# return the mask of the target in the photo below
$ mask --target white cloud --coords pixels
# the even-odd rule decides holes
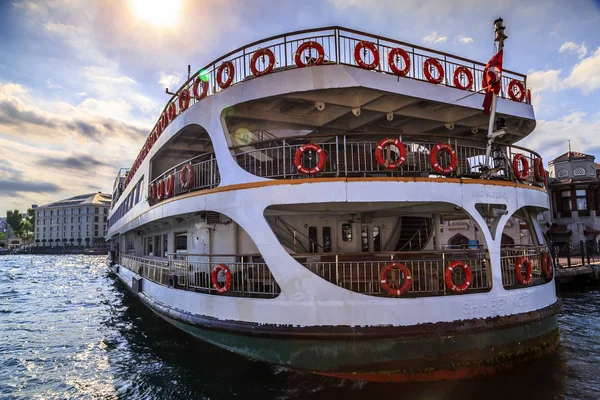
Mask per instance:
[[[86,97],[87,95],[88,94],[84,91],[80,92],[79,93],[78,91],[77,96],[82,97]]]
[[[62,87],[58,84],[53,84],[51,81],[51,79],[48,79],[46,82],[48,88],[51,89],[61,89]]]
[[[470,44],[474,42],[473,38],[466,36],[462,34],[456,37],[456,40],[457,38],[459,42],[463,44]]]
[[[534,133],[524,139],[517,144],[541,153],[545,160],[551,160],[567,151],[567,141],[571,139],[572,149],[578,151],[598,156],[600,155],[600,135],[596,135],[600,128],[600,114],[590,115],[580,111],[575,111],[563,117],[553,120],[538,120]]]
[[[570,41],[567,42],[563,43],[559,49],[559,53],[563,53],[569,51],[574,51],[578,53],[578,58],[580,59],[586,56],[588,50],[584,42],[580,45]]]
[[[164,72],[162,72],[161,70],[159,79],[157,83],[159,83],[162,87],[171,89],[172,90],[176,89],[175,86],[179,84],[181,81],[181,75],[176,73],[168,74]]]
[[[437,32],[438,31],[433,31],[433,32],[423,38],[424,43],[439,43],[446,42],[447,40],[447,36],[439,36]]]
[[[600,87],[600,76],[597,71],[600,71],[600,46],[592,55],[583,59],[573,66],[568,76],[562,80],[559,76],[562,70],[555,70],[535,71],[529,74],[528,79],[528,85],[532,88],[534,93],[551,90],[555,91],[571,89],[578,89],[585,95],[589,94]]]

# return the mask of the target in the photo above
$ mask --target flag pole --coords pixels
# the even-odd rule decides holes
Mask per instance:
[[[494,93],[492,93],[492,100],[489,123],[488,128],[488,140],[486,148],[485,166],[489,169],[490,165],[491,147],[495,137],[494,132],[494,127],[497,103],[497,95]],[[497,44],[496,54],[504,49],[504,41],[507,37],[504,33],[505,27],[503,24],[503,19],[499,18],[494,21],[495,35],[495,42],[499,43]]]

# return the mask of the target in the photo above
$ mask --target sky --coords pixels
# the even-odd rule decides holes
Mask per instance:
[[[505,45],[504,68],[527,74],[537,121],[536,130],[519,144],[539,152],[546,162],[567,151],[567,140],[572,140],[572,150],[595,155],[600,162],[600,0],[507,0],[503,1],[439,0],[404,1],[392,0],[181,0],[180,4],[173,0],[84,0],[16,1],[0,0],[0,216],[15,208],[24,211],[33,204],[42,204],[80,194],[99,191],[110,192],[118,169],[130,166],[168,99],[164,87],[174,88],[187,73],[187,64],[194,71],[231,50],[265,37],[301,29],[338,25],[388,37],[485,62],[493,55],[493,19],[503,17],[508,37]]]

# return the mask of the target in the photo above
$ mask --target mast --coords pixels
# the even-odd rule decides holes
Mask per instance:
[[[485,164],[486,168],[490,167],[490,163],[491,146],[495,137],[501,136],[505,133],[504,131],[496,133],[494,130],[495,117],[497,104],[497,95],[493,93],[488,130],[488,142],[486,148],[486,153]],[[494,21],[495,35],[495,54],[503,50],[504,46],[504,40],[508,38],[504,33],[505,28],[502,18],[499,18]]]

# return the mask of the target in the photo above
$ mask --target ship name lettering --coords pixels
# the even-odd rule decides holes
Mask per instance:
[[[507,201],[509,199],[508,198],[507,194],[503,193],[480,189],[476,191],[472,194],[476,197],[483,198],[494,199],[498,200],[498,199]]]
[[[476,301],[466,301],[468,302],[464,302],[462,307],[462,311],[464,315],[469,315],[474,314],[477,312],[478,306]]]

